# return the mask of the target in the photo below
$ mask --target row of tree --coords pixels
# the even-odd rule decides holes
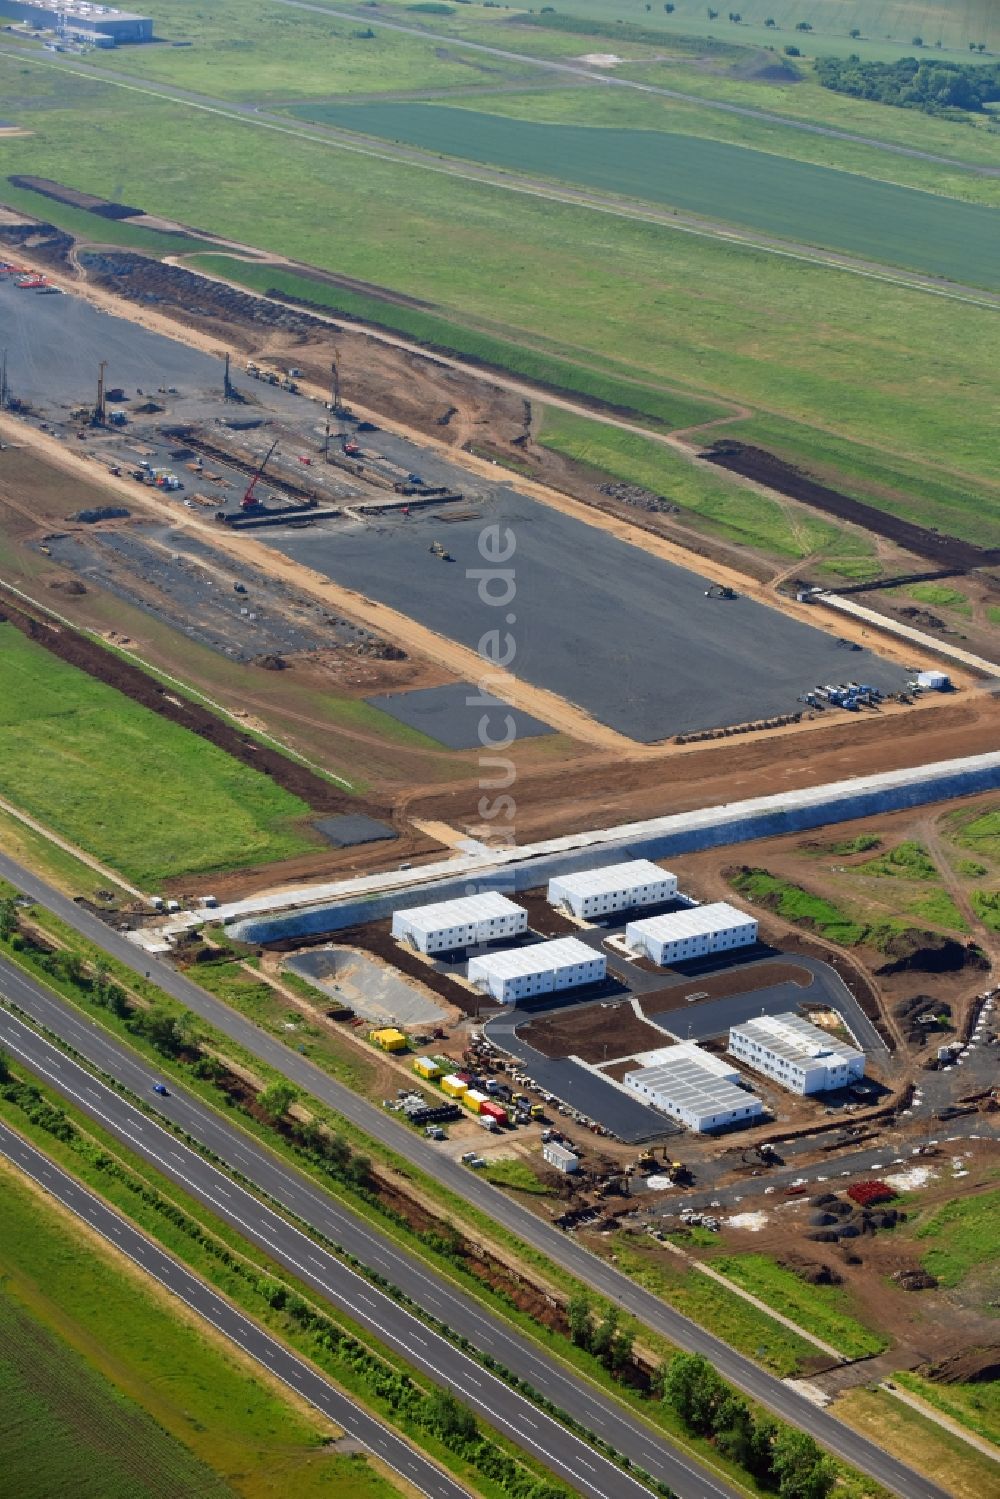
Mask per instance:
[[[724,1382],[704,1356],[676,1352],[661,1373],[661,1392],[690,1432],[710,1439],[721,1453],[751,1474],[760,1486],[775,1491],[780,1499],[826,1499],[836,1483],[836,1468],[807,1433],[788,1427],[780,1427],[768,1417],[760,1417]]]
[[[817,80],[826,88],[852,96],[937,115],[947,115],[957,111],[980,113],[988,102],[1000,100],[1000,65],[962,64],[934,58],[920,59],[909,57],[891,63],[863,62],[855,53],[846,58],[818,58],[815,65]]]

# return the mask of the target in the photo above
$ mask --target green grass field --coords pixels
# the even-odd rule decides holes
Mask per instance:
[[[477,328],[502,342],[555,356],[576,367],[694,402],[745,403],[758,414],[738,430],[750,441],[776,430],[787,445],[876,491],[876,503],[905,509],[910,492],[920,520],[982,540],[998,511],[992,426],[1000,381],[993,353],[993,319],[980,308],[651,224],[617,220],[581,207],[558,205],[372,158],[367,160],[263,128],[252,116],[234,121],[60,75],[31,108],[32,137],[0,142],[0,168],[55,176],[82,188],[134,201],[170,217],[423,299],[446,324]],[[44,71],[1,60],[0,83],[18,101]]]
[[[992,1458],[973,1447],[961,1437],[948,1431],[930,1417],[918,1412],[885,1390],[858,1387],[838,1397],[833,1408],[834,1415],[861,1431],[885,1450],[894,1454],[956,1499],[983,1499],[995,1485],[996,1467]],[[927,1398],[925,1381],[916,1380],[922,1387],[916,1390],[913,1376],[894,1374],[894,1382]],[[933,1400],[948,1415],[945,1405]],[[956,1387],[948,1386],[949,1393]]]
[[[960,810],[947,816],[943,826],[948,835],[961,847],[995,861],[1000,859],[1000,807],[983,812]]]
[[[790,560],[824,552],[831,558],[871,559],[872,548],[863,538],[846,533],[833,524],[752,493],[726,480],[721,473],[695,466],[662,443],[554,408],[547,408],[538,439],[543,446],[616,477],[642,486],[682,507],[686,519],[729,542],[765,551]]]
[[[913,37],[922,36],[927,48],[936,51],[936,41],[943,42],[943,54],[969,61],[968,43],[982,41],[994,49],[1000,48],[1000,18],[990,0],[894,0],[779,0],[767,0],[767,4],[745,13],[745,24],[732,25],[726,9],[717,5],[718,19],[710,20],[702,0],[677,0],[674,12],[668,16],[658,4],[648,12],[641,0],[572,0],[572,14],[614,22],[620,19],[664,32],[665,37],[708,37],[729,44],[782,47],[793,43],[809,55],[845,55],[856,51],[866,59],[889,60],[913,54]],[[801,34],[794,29],[799,21],[812,24],[813,33]],[[777,22],[776,30],[766,28],[763,23],[768,16]],[[848,33],[857,27],[863,37],[853,40]]]
[[[950,1202],[919,1224],[914,1233],[924,1266],[946,1286],[953,1287],[960,1285],[971,1273],[991,1264],[995,1267],[996,1230],[997,1214],[1000,1210],[1000,1190],[992,1190]]]
[[[995,246],[1000,233],[1000,211],[980,204],[965,203],[697,136],[619,128],[535,122],[423,103],[300,105],[292,112],[327,124],[522,173],[573,182],[604,192],[657,202],[794,241],[833,248],[867,259],[990,288],[1000,286]]]
[[[442,57],[432,41],[379,29],[368,37],[369,19],[359,6],[357,21],[296,10],[258,0],[213,0],[209,7],[196,0],[171,0],[152,6],[157,33],[170,40],[190,42],[190,47],[139,47],[129,49],[126,65],[120,52],[93,52],[87,63],[97,71],[105,68],[172,84],[220,98],[268,103],[276,99],[433,87],[467,87],[533,75],[536,69],[494,58],[483,68],[460,52]]]
[[[0,625],[0,792],[10,800],[145,889],[179,874],[222,869],[286,857],[315,846],[293,823],[309,814],[306,805],[260,773],[239,763],[223,751],[62,662],[8,625]]]
[[[798,128],[796,121],[804,117],[821,124],[830,115],[830,128],[888,141],[895,137],[882,116],[863,124],[844,120],[827,103],[839,97],[806,82],[793,89],[714,78],[710,88],[704,72],[689,64],[657,64],[641,69],[642,81],[655,71],[657,85],[691,95],[687,99],[665,98],[618,88],[580,87],[448,94],[447,106],[525,121],[654,132],[667,136],[688,135],[877,179],[928,192],[995,206],[1000,202],[1000,185],[994,177],[889,150],[875,143],[863,144]],[[962,161],[982,155],[991,163],[1000,162],[1000,138],[920,115],[920,121],[945,126],[952,134],[928,140],[914,130],[901,143],[920,151],[936,151]],[[785,119],[758,118],[716,107],[716,100],[755,108]],[[319,102],[300,108],[304,118],[323,109]],[[639,81],[640,68],[630,69]]]
[[[900,1371],[893,1378],[904,1388],[911,1391],[953,1419],[1000,1446],[1000,1381],[989,1381],[971,1384],[943,1384],[923,1378],[911,1371]]]
[[[167,1490],[180,1499],[219,1499],[233,1491],[163,1430],[133,1401],[125,1399],[82,1358],[32,1316],[13,1296],[0,1297],[0,1441],[4,1456],[4,1488],[21,1499],[46,1499],[54,1493],[72,1493],[80,1499],[151,1499]],[[8,1208],[5,1194],[5,1233]]]
[[[866,1327],[851,1314],[849,1298],[840,1287],[810,1285],[765,1254],[741,1254],[710,1259],[712,1267],[783,1315],[835,1347],[848,1358],[865,1358],[881,1351],[890,1344],[888,1338]]]
[[[67,1234],[64,1219],[3,1168],[4,1229],[0,1242],[4,1295],[0,1302],[0,1405],[5,1491],[22,1499],[48,1499],[60,1493],[84,1499],[140,1499],[166,1494],[200,1499],[239,1493],[245,1499],[281,1499],[293,1492],[302,1499],[387,1499],[395,1490],[363,1461],[319,1451],[329,1425],[305,1416],[81,1236]]]

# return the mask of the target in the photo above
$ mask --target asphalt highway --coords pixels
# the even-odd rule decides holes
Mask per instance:
[[[128,1102],[6,1009],[0,1006],[0,1041],[11,1055],[306,1284],[437,1383],[445,1385],[480,1417],[589,1499],[649,1499],[646,1488],[368,1282],[347,1265]],[[165,1115],[333,1243],[375,1269],[456,1332],[512,1370],[685,1499],[737,1499],[736,1491],[701,1465],[673,1449],[645,1423],[521,1336],[338,1203],[320,1188],[173,1083],[166,1098],[151,1093],[159,1074],[58,1000],[39,991],[37,1004],[29,991],[36,987],[4,964],[0,968],[0,992],[58,1032],[83,1055],[149,1100]]]
[[[906,1499],[944,1499],[943,1491],[709,1333],[570,1238],[459,1164],[437,1152],[432,1144],[328,1076],[314,1064],[253,1024],[167,965],[137,949],[134,944],[4,855],[0,855],[0,874],[135,972],[149,975],[168,994],[347,1119],[478,1208],[490,1218],[619,1305],[623,1310],[679,1347],[706,1355],[721,1375],[783,1419],[808,1431],[830,1450]]]
[[[255,1361],[392,1468],[429,1499],[467,1499],[470,1491],[352,1402],[311,1367],[91,1193],[44,1154],[0,1122],[0,1153],[65,1207]]]

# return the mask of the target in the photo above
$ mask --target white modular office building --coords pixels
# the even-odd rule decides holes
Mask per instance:
[[[752,1069],[776,1081],[790,1091],[802,1095],[844,1087],[863,1078],[865,1067],[864,1053],[835,1038],[818,1026],[788,1011],[776,1016],[762,1016],[732,1027],[729,1036],[728,1052]]]
[[[633,952],[647,957],[659,967],[752,945],[757,941],[758,921],[725,902],[716,902],[643,919],[626,924],[625,943]]]
[[[732,1064],[703,1050],[694,1043],[682,1043],[652,1054],[649,1064],[624,1075],[623,1085],[694,1132],[705,1132],[758,1121],[763,1113],[762,1101],[739,1084],[741,1074]]]
[[[516,936],[527,931],[527,912],[508,898],[495,892],[484,892],[452,900],[393,912],[391,932],[396,940],[409,943],[425,954],[452,951]]]
[[[554,906],[565,906],[579,920],[671,900],[677,894],[677,877],[649,860],[640,859],[552,878],[548,886],[548,902]]]
[[[606,959],[602,953],[596,952],[578,938],[568,937],[524,947],[483,954],[470,960],[467,975],[470,981],[500,1003],[509,1004],[544,994],[599,982],[606,975]]]

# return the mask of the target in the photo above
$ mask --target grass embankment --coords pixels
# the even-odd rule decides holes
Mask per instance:
[[[673,1256],[669,1260],[650,1246],[637,1245],[618,1236],[616,1243],[618,1268],[689,1318],[761,1364],[780,1379],[795,1376],[810,1366],[817,1354],[815,1346],[775,1321],[763,1312]]]
[[[957,1499],[983,1499],[996,1484],[996,1465],[992,1459],[885,1391],[856,1388],[837,1398],[833,1410],[834,1414]],[[895,1382],[911,1389],[910,1376],[894,1375]]]
[[[280,859],[312,849],[316,843],[293,825],[310,813],[304,802],[202,738],[152,712],[29,641],[11,625],[0,625],[0,792],[10,800],[145,889],[154,888],[162,879]]]
[[[187,235],[157,231],[133,224],[128,219],[114,220],[54,199],[28,188],[17,187],[7,179],[0,179],[0,203],[60,229],[82,242],[135,250],[158,257],[212,249],[211,242]],[[25,164],[25,174],[30,174],[30,167]],[[53,180],[62,181],[57,175]]]
[[[337,1431],[280,1394],[138,1280],[139,1276],[80,1232],[67,1233],[67,1220],[57,1208],[39,1199],[4,1162],[4,1230],[0,1243],[5,1298],[0,1303],[4,1485],[21,1499],[71,1492],[80,1499],[138,1499],[165,1493],[199,1499],[234,1494],[250,1499],[278,1499],[292,1491],[303,1499],[385,1499],[396,1490],[362,1459],[319,1450]],[[52,1137],[43,1136],[42,1147],[54,1155]]]
[[[224,254],[205,254],[192,257],[190,264],[260,292],[270,292],[315,304],[322,311],[371,324],[408,337],[429,349],[463,358],[583,399],[589,399],[647,419],[650,424],[668,431],[727,415],[725,404],[651,386],[622,374],[611,374],[506,340],[486,330],[460,324],[431,308],[410,307],[386,297],[365,293],[278,267],[253,265]]]
[[[541,1182],[535,1172],[527,1162],[518,1158],[503,1158],[496,1160],[488,1160],[480,1174],[495,1185],[534,1195],[552,1196],[552,1189]]]
[[[849,534],[834,524],[791,509],[728,481],[722,474],[694,464],[659,441],[553,408],[547,408],[538,438],[540,444],[614,478],[639,485],[683,508],[685,519],[728,542],[765,551],[783,559],[798,559],[820,552],[847,559],[852,572],[859,560],[874,574],[880,570],[870,542]]]
[[[864,1358],[884,1350],[889,1344],[889,1339],[861,1324],[850,1311],[849,1298],[841,1288],[830,1285],[810,1285],[765,1254],[744,1254],[711,1258],[711,1267],[725,1275],[741,1288],[756,1296],[780,1313],[839,1350],[847,1358]]]
[[[362,1095],[370,1095],[376,1068],[363,1049],[324,1027],[313,1023],[263,978],[256,978],[238,962],[223,960],[201,963],[191,975],[198,984],[267,1031],[289,1042],[331,1076]],[[313,1005],[329,1007],[332,1000],[293,973],[285,971],[280,976],[280,982]]]
[[[874,262],[994,290],[1000,286],[994,248],[1000,216],[992,205],[966,202],[864,176],[692,134],[671,135],[668,150],[659,132],[620,126],[526,121],[483,111],[455,110],[439,103],[390,102],[296,105],[291,112],[335,127],[532,177],[575,184],[599,193],[640,200],[730,223],[796,244],[818,245]]]
[[[34,830],[12,814],[0,810],[0,843],[8,856],[39,874],[59,890],[71,896],[80,895],[92,900],[99,890],[112,892],[116,897],[131,898],[117,885],[71,854],[65,851],[45,835]]]
[[[899,1384],[973,1432],[1000,1446],[1000,1381],[946,1384],[926,1379],[911,1371],[900,1371],[892,1377]]]
[[[870,900],[870,893],[856,884],[855,895],[864,895],[870,908],[868,912],[855,909],[852,901],[839,905],[787,879],[760,868],[732,869],[727,877],[736,891],[788,921],[814,932],[825,940],[850,948],[866,945],[884,952],[893,938],[913,928],[909,916],[958,933],[966,932],[967,925],[950,896],[943,888],[927,890],[916,880],[911,889],[893,884],[891,892],[880,900]],[[887,876],[895,882],[899,877],[898,872]],[[845,881],[855,871],[844,874]]]
[[[920,1242],[921,1261],[925,1268],[947,1287],[959,1286],[970,1274],[995,1261],[996,1253],[996,1227],[1000,1210],[1000,1190],[994,1190],[951,1201],[914,1229],[914,1238]]]

